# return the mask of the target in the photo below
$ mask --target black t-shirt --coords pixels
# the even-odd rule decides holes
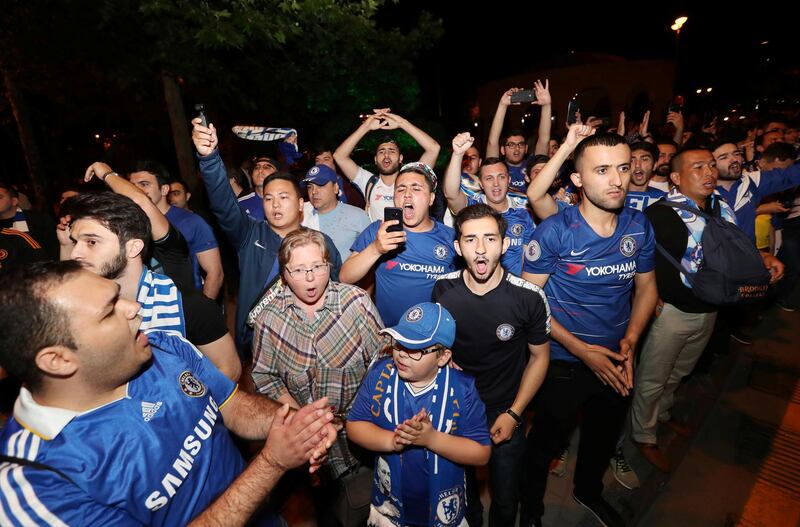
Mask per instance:
[[[221,309],[215,301],[205,296],[202,292],[195,290],[184,290],[182,294],[182,303],[186,325],[187,339],[196,346],[200,346],[211,343],[221,338],[228,332]]]
[[[528,344],[539,345],[549,340],[550,319],[545,296],[541,289],[517,276],[504,271],[504,277],[496,288],[482,296],[476,295],[465,284],[462,273],[467,271],[458,271],[439,278],[434,286],[432,300],[441,304],[452,314],[456,322],[456,336],[452,351],[454,360],[466,372],[475,377],[477,390],[488,412],[506,410],[514,402],[529,356]]]
[[[195,290],[192,265],[188,245],[185,239],[171,223],[167,235],[153,243],[152,250],[152,259],[149,266],[154,272],[168,276],[184,294],[190,291]]]
[[[11,229],[3,228],[0,232],[0,275],[11,270],[12,268],[20,266],[26,266],[39,261],[46,261],[52,259],[36,241],[26,233]]]
[[[706,303],[696,298],[690,288],[686,287],[680,279],[679,272],[659,251],[655,251],[656,265],[655,270],[658,290],[660,298],[665,302],[673,305],[679,310],[689,313],[706,313],[716,311],[717,307]],[[657,243],[680,263],[687,249],[689,232],[686,226],[677,213],[672,207],[656,204],[645,209],[645,214],[653,226]]]

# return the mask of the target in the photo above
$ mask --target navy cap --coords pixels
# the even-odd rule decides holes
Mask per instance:
[[[437,344],[450,348],[453,344],[455,337],[456,326],[452,315],[438,303],[424,302],[413,306],[406,311],[394,327],[384,329],[380,332],[388,334],[408,349],[418,350]]]
[[[337,174],[329,167],[325,165],[316,165],[307,172],[303,182],[306,183],[310,183],[321,186],[331,182],[336,183],[338,180]]]

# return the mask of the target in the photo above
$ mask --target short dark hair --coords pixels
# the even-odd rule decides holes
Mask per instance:
[[[182,179],[175,179],[170,182],[170,184],[176,183],[174,184],[179,184],[183,187],[184,191],[188,193],[191,192],[191,191],[187,183]]]
[[[250,181],[248,176],[248,172],[245,168],[241,167],[237,167],[233,165],[226,165],[227,176],[229,180],[234,179],[239,186],[242,187],[243,191],[248,193],[252,191]]]
[[[547,155],[537,154],[533,156],[529,156],[524,171],[526,175],[530,176],[530,172],[531,168],[537,164],[549,162],[550,158]]]
[[[152,174],[156,177],[159,187],[167,185],[171,182],[171,177],[168,171],[164,165],[152,159],[143,159],[135,161],[131,173],[138,172],[147,172]]]
[[[479,179],[484,167],[500,164],[506,166],[506,170],[508,170],[506,165],[504,161],[500,158],[496,157],[488,157],[490,158],[483,159],[479,167],[478,172]]]
[[[36,354],[45,347],[60,345],[72,349],[76,348],[70,326],[67,312],[47,298],[47,291],[71,279],[84,268],[74,259],[58,262],[41,262],[15,268],[0,278],[0,363],[8,372],[26,385],[30,390],[35,391],[41,386],[43,375],[36,365],[35,360]]]
[[[788,143],[782,142],[775,142],[768,146],[762,153],[762,157],[765,161],[772,162],[776,160],[782,161],[791,160],[793,161],[797,159],[797,152],[794,146]]]
[[[151,227],[148,217],[140,207],[128,197],[110,192],[90,192],[79,194],[69,200],[69,211],[72,223],[79,219],[93,219],[101,223],[118,237],[121,249],[131,239],[142,239],[145,246],[143,256],[146,252],[151,240]]]
[[[682,158],[686,152],[695,151],[706,151],[713,155],[713,151],[709,150],[708,148],[702,147],[692,147],[688,148],[683,148],[679,150],[676,154],[671,160],[670,164],[670,168],[671,172],[679,172],[680,165],[682,162]]]
[[[658,161],[659,153],[660,155],[658,148],[653,143],[645,141],[637,141],[630,145],[631,151],[632,152],[635,150],[644,150],[652,156],[654,162]]]
[[[677,152],[678,147],[677,143],[673,140],[668,138],[657,138],[655,142],[656,147],[659,145],[668,145],[673,146],[676,150]]]
[[[508,226],[506,219],[499,213],[486,204],[479,203],[465,207],[457,214],[454,220],[454,225],[456,233],[456,239],[460,239],[462,225],[467,221],[479,219],[486,217],[493,217],[497,223],[502,241],[505,237]]]
[[[706,148],[713,153],[717,149],[724,145],[731,144],[738,148],[736,142],[726,138],[722,138],[709,144]],[[687,150],[687,148],[683,148],[680,150]]]
[[[594,146],[599,146],[614,147],[622,144],[627,145],[625,138],[615,133],[605,132],[599,132],[581,141],[574,150],[573,158],[576,168],[587,148]]]
[[[398,141],[394,136],[390,135],[386,135],[380,139],[377,144],[376,149],[376,153],[378,148],[381,144],[390,143],[394,144],[398,150],[399,153],[402,153],[400,145]]]
[[[7,191],[12,198],[19,198],[19,194],[17,190],[12,186],[6,183],[0,181],[0,189],[3,189]]]
[[[527,137],[523,130],[519,129],[511,129],[506,131],[502,138],[502,143],[503,143],[508,140],[509,137],[516,136],[520,136],[527,139]]]
[[[262,188],[266,188],[267,185],[272,182],[278,180],[282,180],[290,182],[294,188],[296,193],[298,197],[302,197],[302,192],[299,184],[296,178],[292,175],[288,173],[284,172],[275,172],[267,177],[264,181]]]

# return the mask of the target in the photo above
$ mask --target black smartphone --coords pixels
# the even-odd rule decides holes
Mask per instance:
[[[536,100],[536,96],[534,90],[522,90],[514,93],[510,96],[511,103],[531,103]]]
[[[403,219],[403,213],[401,208],[393,207],[386,207],[384,210],[384,221],[398,220],[400,222],[398,224],[387,227],[386,232],[401,232],[404,230]]]
[[[673,102],[672,104],[671,102],[668,108],[668,112],[682,113],[682,107],[677,103]]]
[[[208,125],[206,116],[204,112],[204,104],[195,104],[194,109],[198,112],[198,116],[201,120],[201,125],[205,127],[209,126]]]
[[[567,124],[570,125],[577,123],[578,117],[577,115],[580,110],[580,104],[576,94],[569,102],[567,110]]]

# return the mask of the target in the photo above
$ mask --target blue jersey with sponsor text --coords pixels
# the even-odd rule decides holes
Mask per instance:
[[[584,219],[578,207],[569,207],[561,212],[548,218],[539,225],[526,249],[524,270],[529,273],[550,275],[545,288],[552,316],[571,333],[584,342],[600,345],[615,351],[619,350],[619,341],[624,335],[630,315],[634,274],[652,271],[654,267],[655,236],[651,225],[643,213],[624,207],[617,216],[617,226],[613,235],[607,238],[598,236]],[[579,361],[556,340],[551,341],[551,360]]]
[[[536,227],[527,208],[515,207],[511,199],[507,197],[509,204],[509,208],[501,214],[505,219],[507,223],[507,227],[505,236],[510,239],[510,244],[508,249],[503,256],[501,262],[502,267],[512,274],[521,275],[524,249],[533,237],[533,233]],[[486,197],[483,193],[479,199],[468,198],[468,205],[473,205],[479,203],[486,203]]]
[[[376,306],[386,327],[390,327],[396,325],[401,315],[410,307],[421,302],[429,302],[432,290],[438,276],[456,270],[455,260],[456,256],[453,245],[455,230],[434,220],[434,226],[430,231],[418,233],[406,230],[407,240],[403,247],[382,256],[378,261],[375,273],[376,291]],[[361,252],[376,239],[381,221],[375,221],[361,233],[351,247],[351,251]]]
[[[666,193],[653,187],[649,187],[644,192],[634,191],[628,191],[626,195],[625,206],[626,207],[643,212],[649,206],[666,196]]]
[[[507,163],[506,163],[509,173],[509,188],[523,193],[526,191],[527,185],[524,172],[525,160],[523,160],[523,163],[518,166],[513,166]]]
[[[82,413],[39,405],[24,388],[15,406],[14,416],[0,434],[0,444],[4,453],[49,465],[67,475],[74,483],[49,470],[5,464],[0,469],[0,525],[162,525],[166,526],[185,525],[210,505],[244,469],[245,464],[222,421],[220,408],[235,392],[235,384],[223,375],[189,343],[174,332],[152,330],[147,332],[153,349],[153,360],[130,382],[125,397]]]

